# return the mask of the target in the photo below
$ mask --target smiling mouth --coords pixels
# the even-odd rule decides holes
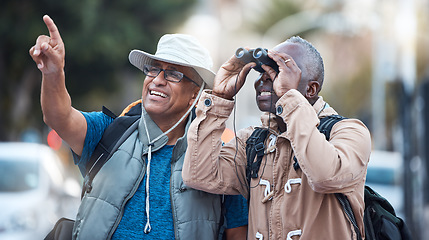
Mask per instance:
[[[151,96],[152,95],[159,96],[165,98],[167,98],[167,95],[163,93],[156,91],[152,91],[154,90],[150,91]]]
[[[270,96],[273,94],[270,92],[262,92],[261,91],[260,96]]]

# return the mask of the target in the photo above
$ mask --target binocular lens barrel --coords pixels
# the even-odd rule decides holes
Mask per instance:
[[[272,59],[268,56],[268,53],[266,49],[262,48],[258,47],[260,48],[256,48],[253,52],[253,58],[258,61],[262,63],[261,64],[267,65],[274,69],[277,72],[279,72],[279,69],[277,63]]]
[[[256,48],[253,53],[253,57],[256,59],[258,59],[264,56],[264,55],[267,56],[267,51],[266,53],[265,49],[261,48]]]
[[[256,48],[253,53],[253,57],[256,59],[260,60],[261,61],[265,63],[263,64],[267,64],[264,62],[269,62],[271,60],[268,56],[268,52],[265,49],[261,48]]]
[[[244,63],[255,62],[256,64],[255,68],[253,69],[259,72],[263,73],[266,71],[260,66],[264,64],[269,66],[273,68],[274,70],[278,72],[279,71],[278,66],[269,56],[268,58],[268,53],[266,49],[262,48],[260,48],[252,49],[248,50],[242,47],[240,47],[236,50],[235,54],[236,58],[241,60]]]
[[[242,58],[246,53],[247,52],[249,52],[244,48],[241,47],[237,49],[235,55],[238,59]]]
[[[245,63],[254,62],[255,62],[254,58],[253,57],[253,53],[251,49],[250,51],[242,47],[241,47],[236,50],[235,56],[243,62]]]

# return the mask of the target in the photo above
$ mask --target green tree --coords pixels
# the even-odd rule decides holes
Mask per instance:
[[[41,75],[28,53],[29,48],[35,43],[37,36],[48,33],[42,19],[43,14],[48,14],[55,22],[59,29],[66,47],[66,75],[67,87],[73,99],[73,104],[78,108],[93,101],[95,92],[104,96],[114,96],[115,92],[120,89],[122,72],[131,67],[127,57],[130,49],[141,49],[153,53],[156,48],[156,44],[160,36],[171,31],[185,20],[196,0],[159,0],[155,1],[145,0],[64,0],[60,1],[52,0],[7,0],[2,2],[0,14],[0,141],[11,140],[18,140],[19,133],[24,129],[31,126],[39,129],[43,127],[39,100]]]

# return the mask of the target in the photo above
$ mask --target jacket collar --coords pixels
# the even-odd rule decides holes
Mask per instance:
[[[338,114],[328,103],[324,101],[322,96],[319,96],[318,100],[314,103],[313,107],[317,114],[319,118],[322,118],[330,115],[334,115]]]

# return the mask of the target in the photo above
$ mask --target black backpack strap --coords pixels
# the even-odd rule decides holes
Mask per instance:
[[[297,171],[300,167],[297,159],[295,155],[293,158],[294,161],[293,166],[295,171]]]
[[[328,140],[329,142],[330,137],[330,133],[332,129],[333,126],[338,122],[344,119],[346,119],[347,118],[340,115],[331,115],[320,119],[320,123],[318,127],[317,127],[319,131],[325,135],[327,141]]]
[[[246,172],[246,176],[249,188],[250,189],[251,178],[258,178],[258,173],[264,154],[265,147],[264,142],[268,135],[269,130],[262,128],[255,128],[251,135],[246,142],[246,153],[247,161]],[[250,190],[249,192],[247,202],[248,202],[248,208],[250,204]],[[256,161],[254,160],[256,156]]]
[[[117,117],[117,115],[115,114],[110,110],[104,106],[102,106],[102,112],[106,115],[114,119],[118,118]]]
[[[258,173],[264,154],[265,147],[264,142],[267,137],[269,129],[260,128],[256,128],[246,142],[246,151],[247,161],[246,174],[247,180],[250,187],[250,182],[251,178],[258,178]],[[256,161],[254,160],[257,156]]]
[[[345,195],[341,193],[335,193],[335,195],[343,209],[344,212],[351,223],[357,236],[357,239],[362,239],[360,231],[356,220],[350,203]]]
[[[140,119],[141,115],[141,104],[139,104],[131,108],[129,112],[123,116],[115,118],[113,122],[106,128],[101,139],[94,150],[86,166],[86,171],[83,184],[81,197],[83,197],[86,192],[90,192],[92,189],[92,182],[95,176],[101,168],[107,161],[112,153],[115,149],[118,142],[127,130]],[[111,111],[104,107],[102,112],[109,116],[114,115]],[[109,113],[105,113],[108,111]]]

